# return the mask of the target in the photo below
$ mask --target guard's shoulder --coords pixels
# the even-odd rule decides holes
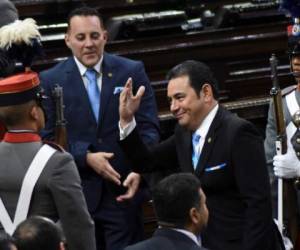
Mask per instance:
[[[50,146],[60,152],[65,152],[64,148],[60,146],[61,145],[54,143],[56,142],[48,141],[43,141],[43,144],[46,144]]]
[[[282,96],[285,96],[293,91],[297,88],[297,85],[291,85],[293,86],[289,86],[283,89],[282,90]]]

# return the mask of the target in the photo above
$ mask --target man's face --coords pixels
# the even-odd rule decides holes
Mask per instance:
[[[73,54],[81,63],[87,67],[93,67],[101,58],[103,54],[105,45],[107,40],[107,32],[103,28],[98,17],[96,16],[75,16],[71,18],[70,23],[69,29],[65,37],[65,41],[67,45],[71,50]]]
[[[300,59],[300,55],[296,55],[298,56],[293,56],[291,60],[292,68],[293,72],[296,73],[300,74]],[[295,78],[298,84],[299,82],[300,84],[300,75],[298,77],[296,74]]]
[[[191,86],[189,82],[189,76],[181,76],[170,80],[168,85],[167,92],[168,98],[170,102],[170,110],[177,120],[180,125],[190,130],[194,131],[200,126],[201,122],[206,115],[204,106],[204,102],[201,91],[198,96],[195,91]]]

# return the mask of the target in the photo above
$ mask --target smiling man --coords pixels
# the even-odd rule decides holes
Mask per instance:
[[[276,227],[272,220],[270,189],[267,169],[265,163],[263,141],[259,134],[252,124],[227,111],[217,102],[218,96],[217,83],[211,71],[205,64],[195,61],[186,61],[174,67],[168,74],[167,79],[169,81],[167,90],[171,111],[178,121],[178,125],[175,129],[174,135],[159,144],[149,148],[143,144],[135,127],[135,112],[139,106],[141,98],[144,92],[144,87],[140,88],[136,95],[132,95],[132,84],[128,81],[120,97],[120,144],[127,155],[131,160],[135,171],[142,172],[161,171],[165,169],[171,169],[177,171],[194,173],[201,181],[203,190],[207,198],[207,207],[210,212],[210,216],[207,226],[202,235],[202,242],[204,247],[215,250],[256,250],[260,249],[269,250],[279,249],[276,232]]]
[[[146,92],[136,116],[139,131],[145,143],[150,144],[159,141],[158,123],[156,105],[152,89],[142,63],[106,53],[104,51],[108,35],[101,18],[95,9],[84,7],[71,12],[68,19],[68,28],[65,38],[66,44],[72,52],[73,56],[60,63],[53,68],[41,73],[41,82],[47,94],[51,95],[54,85],[58,84],[63,87],[65,108],[65,115],[67,122],[68,149],[74,157],[81,176],[83,189],[89,210],[95,222],[96,230],[97,248],[103,250],[107,249],[118,250],[123,248],[142,239],[143,226],[141,212],[141,204],[143,193],[141,189],[137,191],[140,179],[139,175],[131,172],[131,167],[118,144],[119,96],[129,76],[134,84],[134,89],[138,89],[140,85],[146,86]],[[51,98],[44,102],[48,120],[43,134],[44,138],[52,139],[55,125],[55,106]],[[124,185],[129,188],[126,191]]]

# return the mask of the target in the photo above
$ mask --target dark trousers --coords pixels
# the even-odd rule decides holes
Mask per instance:
[[[127,246],[135,243],[139,241],[143,240],[144,231],[143,228],[144,228],[142,214],[142,208],[141,204],[144,199],[145,195],[143,191],[137,193],[136,197],[133,200],[120,203],[116,201],[115,196],[108,190],[103,190],[102,194],[102,198],[101,202],[96,210],[92,215],[95,223],[96,234],[97,250],[123,250]]]

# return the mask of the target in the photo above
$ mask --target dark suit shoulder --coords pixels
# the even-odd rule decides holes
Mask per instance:
[[[133,60],[128,58],[116,55],[115,55],[108,53],[104,53],[104,60],[106,60],[110,61],[115,64],[127,65],[127,66],[131,67],[139,64],[143,64],[142,62],[137,60]]]
[[[69,58],[61,62],[60,62],[54,66],[48,69],[41,72],[40,71],[40,76],[43,77],[58,77],[60,76],[54,73],[59,72],[61,72],[65,70],[72,61],[75,63],[73,57],[69,57]]]
[[[255,126],[254,125],[254,124],[247,120],[238,116],[238,115],[231,112],[223,108],[220,109],[222,109],[221,111],[223,114],[221,119],[223,128],[231,134],[245,133],[246,132],[260,137],[261,136],[259,132]]]
[[[199,246],[194,243],[193,244],[191,239],[191,243],[182,242],[179,240],[175,238],[159,236],[156,236],[146,240],[127,247],[123,250],[167,250],[165,249],[172,250],[180,250],[184,249],[195,250],[209,250],[207,249]]]
[[[174,250],[185,249],[187,248],[182,248],[180,245],[176,244],[176,239],[172,239],[165,237],[158,237],[156,236],[141,242],[139,242],[133,245],[126,247],[125,250],[164,250],[168,249],[169,250]],[[195,250],[198,249],[198,250],[201,248],[195,248]],[[183,246],[186,247],[186,245]],[[191,246],[190,244],[189,247]]]

